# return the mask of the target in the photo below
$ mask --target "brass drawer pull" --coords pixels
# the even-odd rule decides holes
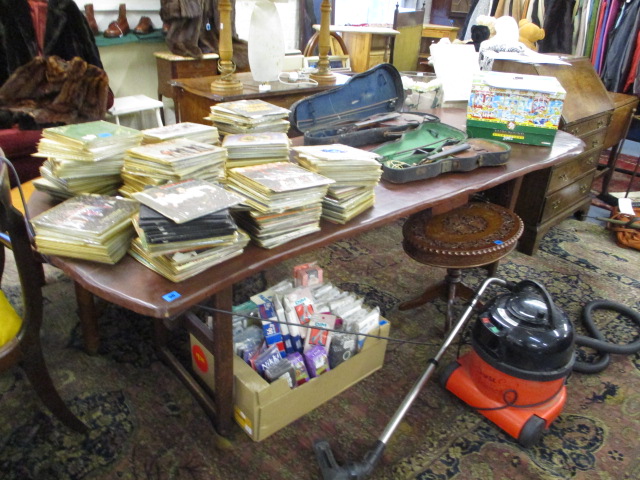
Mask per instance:
[[[565,182],[569,180],[569,175],[567,173],[563,173],[559,175],[559,180],[562,180],[560,181]]]
[[[557,210],[560,206],[562,202],[559,200],[557,200],[552,203],[552,208],[553,210]]]

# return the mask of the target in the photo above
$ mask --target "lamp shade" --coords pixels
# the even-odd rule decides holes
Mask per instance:
[[[257,0],[251,17],[248,44],[248,56],[251,73],[255,81],[260,82],[276,81],[282,70],[285,53],[285,45],[282,24],[276,6],[272,0]]]

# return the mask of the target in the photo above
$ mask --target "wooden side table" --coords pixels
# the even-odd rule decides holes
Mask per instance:
[[[459,27],[430,24],[423,24],[422,35],[418,63],[418,69],[427,69],[429,55],[429,49],[432,44],[437,42],[442,38],[449,38],[452,42],[457,38]]]
[[[331,25],[330,31],[339,33],[344,41],[351,60],[351,67],[352,71],[357,73],[365,71],[381,63],[389,62],[390,52],[390,38],[399,34],[399,31],[386,27],[350,26],[335,26]],[[319,31],[319,25],[314,25],[313,28]]]
[[[180,78],[194,78],[217,75],[217,63],[219,56],[214,53],[204,54],[202,59],[198,59],[176,55],[169,52],[157,52],[153,54],[156,58],[158,81],[158,98],[160,101],[164,97],[174,98],[171,81]]]
[[[219,103],[239,100],[260,99],[278,106],[289,108],[294,102],[313,94],[342,85],[351,77],[336,72],[336,85],[286,84],[278,82],[269,82],[271,89],[264,92],[260,91],[261,82],[255,82],[250,72],[241,72],[236,74],[236,78],[243,84],[243,93],[223,96],[211,92],[210,85],[217,77],[204,77],[177,79],[172,82],[175,96],[174,98],[177,122],[210,123],[204,119],[209,116],[211,106]]]

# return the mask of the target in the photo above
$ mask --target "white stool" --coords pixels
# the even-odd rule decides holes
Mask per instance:
[[[151,98],[144,95],[134,95],[123,97],[115,98],[113,106],[108,111],[115,119],[116,124],[120,125],[120,116],[129,114],[138,113],[149,110],[154,110],[156,115],[156,119],[159,127],[163,126],[160,110],[163,106],[163,102]]]

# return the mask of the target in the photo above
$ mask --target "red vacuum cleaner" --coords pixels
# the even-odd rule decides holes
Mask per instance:
[[[584,306],[582,319],[591,337],[575,335],[572,323],[562,311],[555,306],[547,290],[540,284],[530,279],[515,283],[496,278],[488,278],[482,283],[465,311],[423,373],[406,396],[372,449],[365,456],[364,461],[338,465],[327,441],[318,441],[314,447],[324,480],[364,479],[373,471],[393,433],[416,398],[437,367],[444,353],[464,327],[472,311],[478,306],[480,297],[492,283],[510,290],[486,304],[477,317],[471,332],[472,350],[441,370],[440,381],[443,386],[493,422],[524,446],[533,445],[562,411],[566,398],[565,380],[572,370],[584,373],[595,373],[605,369],[609,362],[609,353],[632,354],[640,351],[640,338],[626,345],[608,343],[591,318],[594,309],[612,310],[628,318],[640,328],[640,314],[629,307],[605,300],[594,300]],[[596,362],[579,362],[575,360],[575,345],[585,346],[596,350]]]
[[[546,289],[536,281],[526,280],[515,285],[511,292],[499,296],[489,303],[475,321],[471,334],[472,350],[445,368],[440,377],[440,384],[494,423],[524,446],[529,447],[537,442],[542,434],[558,416],[565,405],[566,393],[565,381],[574,367],[574,328],[568,317],[555,306]]]

